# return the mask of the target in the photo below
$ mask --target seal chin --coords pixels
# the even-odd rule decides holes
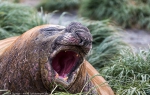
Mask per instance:
[[[51,62],[51,66],[54,72],[55,76],[55,78],[54,78],[56,83],[58,83],[66,87],[70,85],[72,83],[73,83],[76,78],[77,75],[79,71],[79,67],[83,61],[83,57],[78,53],[72,50],[62,50],[58,52],[57,52],[55,56],[53,57]]]

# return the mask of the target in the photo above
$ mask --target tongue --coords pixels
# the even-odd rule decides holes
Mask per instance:
[[[79,59],[78,55],[76,55],[78,54],[72,51],[62,51],[60,52],[56,55],[52,61],[52,65],[53,69],[57,72],[60,77],[66,77],[71,71],[75,66],[77,62]]]

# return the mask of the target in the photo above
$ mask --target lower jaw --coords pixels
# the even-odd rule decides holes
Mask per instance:
[[[69,78],[68,79],[67,78],[65,82],[64,80],[65,79],[60,76],[56,77],[57,73],[55,70],[54,72],[54,70],[50,64],[50,62],[46,62],[46,63],[41,65],[41,76],[42,82],[45,88],[50,91],[53,89],[55,89],[56,86],[60,86],[56,88],[60,89],[58,90],[65,90],[62,88],[68,89],[76,79],[77,76],[80,69],[80,65],[73,73],[72,71],[71,75],[65,76]],[[42,68],[43,67],[45,68]]]
[[[70,76],[63,77],[58,75],[56,71],[55,74],[55,82],[57,85],[61,85],[62,87],[67,88],[73,83],[75,82],[73,81],[75,81],[79,71],[79,67],[78,69],[71,73]]]

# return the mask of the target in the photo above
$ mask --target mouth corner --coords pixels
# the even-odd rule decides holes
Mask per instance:
[[[55,74],[54,77],[55,77],[54,79],[58,81],[60,84],[60,82],[67,86],[67,85],[71,84],[76,77],[78,73],[79,69],[78,69],[81,64],[83,61],[83,57],[78,53],[72,50],[62,50],[60,51],[53,57],[51,62],[51,66]]]

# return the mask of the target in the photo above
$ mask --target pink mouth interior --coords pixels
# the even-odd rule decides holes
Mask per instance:
[[[72,51],[62,51],[60,52],[56,55],[52,61],[52,66],[55,71],[60,75],[58,76],[65,77],[67,76],[67,73],[68,75],[75,66],[77,62],[78,60],[79,62],[79,59],[78,54]]]

